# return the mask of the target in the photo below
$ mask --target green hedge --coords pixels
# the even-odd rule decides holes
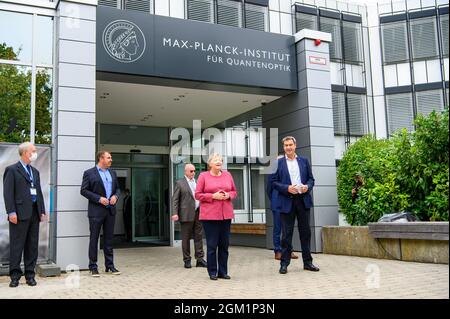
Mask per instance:
[[[448,221],[449,169],[449,111],[440,112],[432,112],[427,118],[419,114],[415,121],[415,131],[410,133],[404,129],[397,132],[389,139],[378,139],[370,135],[363,137],[349,147],[339,165],[337,175],[337,181],[338,199],[341,212],[345,215],[347,222],[353,225],[365,225],[369,222],[376,222],[383,214],[404,211],[414,212],[422,221]],[[362,185],[358,189],[357,196],[352,200],[352,190],[357,180],[356,176],[361,176]]]

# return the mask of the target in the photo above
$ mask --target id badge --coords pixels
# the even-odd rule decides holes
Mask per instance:
[[[36,188],[30,188],[30,194],[33,195],[37,195],[37,193]]]

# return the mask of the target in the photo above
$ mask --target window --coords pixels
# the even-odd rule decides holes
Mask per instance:
[[[253,209],[265,209],[265,178],[268,176],[264,174],[260,174],[261,171],[258,169],[252,169],[251,172],[251,191],[252,205]]]
[[[218,11],[217,16],[218,20],[217,23],[224,25],[238,27],[242,27],[242,3],[240,2],[229,0],[217,0],[217,9]]]
[[[187,0],[187,15],[188,19],[205,22],[214,23],[214,9],[213,0]]]
[[[332,38],[332,42],[331,42],[329,47],[330,55],[330,59],[337,60],[342,60],[341,36],[340,21],[341,20],[324,17],[320,17],[320,31],[331,33]]]
[[[120,8],[120,1],[122,0],[98,0],[98,5],[105,6],[113,7],[118,8]]]
[[[350,132],[350,136],[362,136],[368,134],[368,118],[367,109],[366,96],[359,94],[347,94],[348,106],[348,112]]]
[[[362,37],[361,32],[361,24],[347,21],[343,21],[343,34],[344,50],[345,58],[346,62],[361,63],[363,62]]]
[[[406,27],[406,21],[400,22],[381,24],[381,31],[383,51],[383,59],[384,63],[389,63],[404,62],[409,59],[408,48],[407,32]]]
[[[0,11],[0,59],[4,60],[0,65],[0,142],[8,142],[19,143],[31,140],[38,144],[51,144],[51,139],[53,75],[53,17],[5,11]],[[14,31],[11,33],[11,25],[14,25]],[[31,117],[33,107],[34,117]],[[34,41],[35,47],[31,47]]]
[[[416,92],[416,99],[417,111],[423,115],[428,116],[433,110],[440,111],[444,110],[443,91],[441,90],[431,90],[427,91],[420,91]]]
[[[413,116],[412,97],[412,93],[402,93],[398,94],[394,94],[386,95],[386,102],[388,117],[388,126],[390,134],[394,133],[397,129],[405,128],[410,131],[414,130],[413,129]]]
[[[246,28],[255,30],[264,31],[268,31],[268,7],[247,3],[245,3],[245,14]]]
[[[447,14],[445,15],[441,15],[440,18],[440,25],[442,41],[442,54],[447,57],[448,57],[449,53],[449,15]]]
[[[419,59],[437,57],[438,55],[438,41],[437,34],[436,17],[426,17],[428,18],[412,19],[410,23],[413,59]]]
[[[229,168],[228,171],[232,176],[234,181],[237,193],[237,197],[233,200],[233,208],[236,210],[244,210],[245,208],[245,201],[244,192],[245,194],[244,185],[244,181],[243,170],[241,169],[235,169]]]
[[[20,61],[26,63],[31,63],[32,57],[32,33],[33,15],[6,11],[0,11],[0,44],[5,44],[6,47],[10,48],[10,53],[3,52],[2,59]]]
[[[126,0],[125,3],[125,9],[128,10],[140,11],[150,13],[154,10],[152,10],[153,6],[153,1],[151,0]]]
[[[303,29],[306,29],[317,30],[317,17],[316,15],[308,14],[300,12],[296,12],[296,30],[297,32]]]
[[[343,135],[347,134],[347,130],[345,106],[345,94],[342,92],[332,92],[332,100],[333,114],[334,130],[334,134],[337,135]]]

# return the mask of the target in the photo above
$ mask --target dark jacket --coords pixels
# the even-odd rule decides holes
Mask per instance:
[[[269,180],[270,186],[272,190],[276,190],[278,193],[276,197],[271,197],[276,199],[278,203],[272,203],[271,207],[277,207],[283,213],[288,213],[291,211],[293,195],[288,192],[288,186],[292,184],[287,165],[286,158],[284,157],[278,159],[276,171],[270,175]],[[306,209],[311,208],[313,205],[311,194],[314,184],[314,179],[309,161],[306,158],[298,156],[297,161],[300,171],[300,177],[302,184],[308,185],[308,192],[302,196],[304,203]]]
[[[179,215],[179,222],[194,222],[196,214],[195,209],[195,201],[194,196],[188,183],[185,177],[181,179],[177,180],[175,186],[172,201],[173,199],[173,213]]]
[[[116,205],[108,207],[105,206],[99,202],[101,197],[106,197],[106,191],[99,173],[96,166],[92,168],[85,171],[83,175],[82,186],[81,184],[80,194],[89,200],[88,209],[88,217],[102,217],[109,212],[112,216],[116,214]],[[111,196],[116,195],[119,199],[120,191],[116,173],[110,169],[110,173],[112,178],[112,191]]]
[[[30,191],[31,185],[30,177],[20,162],[6,167],[3,177],[3,184],[4,200],[7,214],[8,213],[16,212],[18,220],[26,220],[32,217],[33,209],[33,204]],[[34,187],[36,188],[37,194],[37,203],[38,211],[41,215],[45,213],[45,207],[44,200],[40,183],[40,175],[38,170],[30,165],[32,170]]]

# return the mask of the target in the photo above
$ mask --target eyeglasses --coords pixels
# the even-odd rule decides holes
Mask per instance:
[[[190,170],[190,174],[191,173],[195,172],[195,170]]]

